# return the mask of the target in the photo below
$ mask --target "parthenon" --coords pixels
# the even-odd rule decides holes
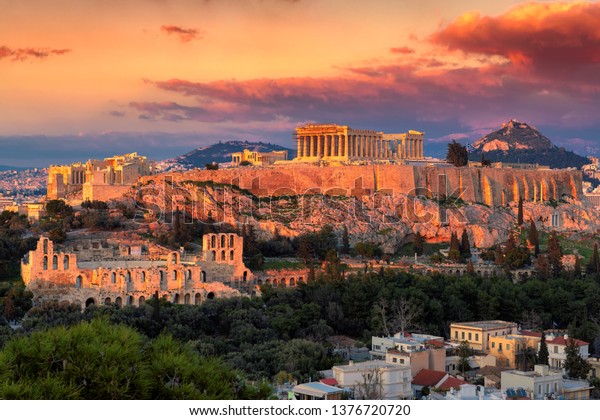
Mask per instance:
[[[335,124],[311,124],[296,128],[297,150],[297,161],[329,160],[334,161],[369,160],[423,159],[423,147],[424,133],[412,130],[399,134],[387,134],[372,130],[356,130],[349,127]]]

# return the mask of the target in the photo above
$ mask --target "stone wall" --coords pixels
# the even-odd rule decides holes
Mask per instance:
[[[482,203],[491,206],[503,206],[519,200],[539,202],[560,199],[564,196],[569,196],[578,200],[582,197],[581,172],[574,170],[545,170],[494,168],[466,168],[399,165],[354,165],[330,167],[320,167],[299,164],[282,168],[245,168],[223,169],[214,171],[200,170],[141,178],[141,184],[152,182],[162,185],[166,178],[175,185],[184,181],[211,182],[235,186],[249,191],[258,196],[306,195],[310,194],[349,195],[357,196],[369,195],[376,191],[384,191],[391,195],[402,193],[411,195],[460,197],[465,202]]]
[[[156,259],[156,254],[149,258],[130,256],[120,256],[118,251],[104,246],[93,247],[70,252],[68,250],[58,251],[48,238],[41,237],[35,250],[28,253],[23,260],[21,266],[21,274],[26,287],[33,292],[35,303],[51,300],[75,303],[83,307],[95,304],[140,305],[158,291],[159,296],[175,303],[190,304],[199,304],[210,298],[239,296],[241,292],[229,286],[253,280],[252,274],[244,265],[241,258],[242,252],[242,240],[238,235],[227,235],[228,239],[233,236],[234,246],[223,247],[229,257],[231,250],[235,259],[226,261],[204,261],[202,257],[192,256],[182,259],[178,251],[165,254]]]

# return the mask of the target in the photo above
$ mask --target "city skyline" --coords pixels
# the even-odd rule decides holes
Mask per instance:
[[[600,4],[596,2],[524,2],[507,0],[487,2],[463,1],[451,4],[430,0],[408,5],[383,1],[368,2],[259,0],[203,1],[130,1],[123,5],[118,2],[32,1],[25,4],[0,0],[3,12],[0,22],[0,103],[4,113],[0,123],[0,165],[39,166],[137,150],[155,159],[167,158],[217,141],[238,140],[267,141],[295,148],[292,133],[296,126],[309,122],[345,123],[356,129],[374,129],[395,132],[414,129],[426,132],[426,154],[440,154],[450,138],[473,141],[513,117],[539,127],[556,144],[585,155],[600,151],[596,117],[600,111],[598,71],[600,39]]]

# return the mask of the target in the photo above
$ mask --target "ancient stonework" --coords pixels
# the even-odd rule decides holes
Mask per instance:
[[[200,170],[141,178],[139,183],[159,185],[166,181],[174,185],[185,182],[208,182],[233,186],[249,191],[259,197],[279,196],[334,195],[362,197],[379,191],[389,195],[406,194],[412,196],[441,197],[454,197],[468,203],[480,203],[490,206],[505,206],[522,198],[526,201],[539,202],[568,198],[579,200],[583,198],[581,172],[576,170],[544,170],[501,168],[472,168],[466,167],[398,165],[394,164],[375,164],[359,166],[348,165],[344,166],[319,167],[308,164],[298,164],[279,168],[236,168],[213,171]]]
[[[26,286],[34,295],[34,302],[54,301],[75,303],[83,307],[102,304],[131,305],[141,305],[157,291],[160,297],[174,303],[187,304],[199,304],[207,299],[240,296],[240,290],[252,291],[253,275],[242,262],[243,241],[240,236],[233,234],[210,234],[203,237],[203,251],[201,255],[188,255],[178,252],[149,253],[144,245],[102,240],[83,240],[68,248],[60,249],[48,238],[42,236],[38,242],[36,250],[28,252],[21,263],[21,275]]]
[[[136,152],[124,155],[116,156],[102,160],[90,160],[85,163],[74,163],[70,165],[56,166],[50,166],[48,176],[47,195],[49,199],[67,198],[71,194],[82,192],[83,200],[92,200],[107,201],[122,196],[137,181],[140,176],[155,174],[154,161],[149,161],[143,156],[139,156]]]

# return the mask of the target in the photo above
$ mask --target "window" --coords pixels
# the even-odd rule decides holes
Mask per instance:
[[[558,348],[558,347],[556,344],[554,347],[554,353],[557,354],[559,353]]]
[[[232,235],[230,235],[229,246],[232,247],[234,246],[234,236]]]
[[[145,271],[142,271],[141,274],[141,281],[143,284],[146,280],[146,275]]]
[[[506,350],[509,351],[510,349],[510,344],[506,344]]]
[[[461,337],[464,341],[465,337],[465,332],[461,332]]]
[[[116,274],[117,273],[113,272],[111,274],[111,281],[114,285],[116,282]]]
[[[53,270],[57,270],[58,268],[58,258],[55,254],[55,256],[53,256],[52,264],[52,268]]]
[[[175,281],[177,280],[177,271],[173,270],[175,271],[172,271],[172,280]]]
[[[63,266],[64,270],[68,270],[69,268],[69,256],[65,256],[63,262]]]
[[[43,261],[43,270],[47,270],[48,268],[48,257],[46,256],[44,256]]]
[[[479,341],[479,335],[477,332],[475,335],[475,341]]]
[[[538,385],[538,395],[541,395],[542,393],[542,385]]]
[[[226,238],[223,234],[223,236],[221,236],[221,248],[225,248],[226,244]]]
[[[495,342],[492,342],[491,344],[492,348],[495,348]]]
[[[404,362],[404,359],[400,359],[400,364],[404,364],[405,360]]]
[[[459,340],[458,339],[458,331],[455,331],[455,339]]]
[[[468,340],[471,341],[472,339],[472,333],[469,332],[468,335]]]
[[[397,363],[398,361],[398,359],[396,358],[391,359],[393,360],[393,363]]]

